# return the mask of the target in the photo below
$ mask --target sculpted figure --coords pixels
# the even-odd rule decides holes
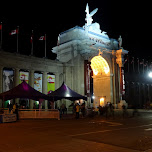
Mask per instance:
[[[119,44],[119,48],[122,48],[122,39],[121,34],[118,39]]]
[[[92,17],[98,10],[98,8],[94,9],[90,14],[89,11],[89,7],[87,2],[85,13],[86,11],[86,18],[85,19],[87,23],[87,26],[91,25],[93,20]]]

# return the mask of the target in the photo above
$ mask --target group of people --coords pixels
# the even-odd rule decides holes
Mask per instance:
[[[98,109],[99,109],[100,115],[106,114],[106,118],[108,118],[108,116],[113,116],[114,118],[114,107],[112,103],[110,102],[106,102],[108,103],[104,106],[99,106]]]
[[[83,102],[80,106],[80,103],[76,103],[73,108],[74,113],[76,113],[76,119],[79,119],[79,114],[81,109],[82,117],[85,117],[85,102]]]

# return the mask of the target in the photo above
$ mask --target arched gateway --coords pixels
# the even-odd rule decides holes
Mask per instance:
[[[36,88],[40,91],[45,94],[52,88],[51,92],[60,87],[63,81],[73,90],[82,95],[86,95],[88,98],[87,106],[94,106],[96,109],[100,104],[102,105],[109,101],[115,104],[122,99],[122,96],[125,90],[124,89],[123,62],[123,56],[129,52],[122,48],[122,39],[120,35],[118,41],[114,39],[110,39],[106,32],[102,31],[98,23],[93,23],[92,16],[96,13],[98,9],[93,10],[90,14],[88,3],[86,9],[86,24],[82,27],[77,26],[59,34],[57,46],[53,47],[52,51],[57,54],[57,60],[51,60],[47,59],[37,58],[33,56],[26,56],[19,54],[14,54],[6,52],[0,51],[0,93],[7,91],[9,83],[9,89],[11,89],[19,84],[23,78],[35,89],[35,83],[39,77],[39,84]],[[56,103],[58,108],[64,102],[69,111],[69,105],[71,105],[71,101],[64,100]],[[32,110],[33,104],[37,101],[28,101],[28,107]],[[49,103],[46,101],[41,104],[45,109],[49,108]],[[12,81],[8,81],[8,77],[12,76]],[[8,85],[7,83],[5,87],[5,80],[7,80]],[[20,103],[17,98],[15,102]],[[92,96],[95,97],[92,103]],[[2,106],[0,101],[0,107]]]
[[[53,48],[53,52],[57,54],[57,59],[61,62],[63,62],[64,80],[70,87],[79,93],[83,95],[88,95],[88,103],[90,106],[91,97],[90,78],[93,78],[93,91],[94,100],[93,105],[96,109],[100,104],[104,104],[109,101],[115,104],[122,99],[122,96],[124,92],[124,83],[123,68],[124,55],[129,53],[121,47],[122,43],[122,39],[123,38],[119,37],[118,41],[114,39],[110,39],[106,32],[102,31],[98,23],[92,23],[93,20],[92,17],[97,11],[97,8],[89,14],[89,7],[87,3],[86,10],[86,24],[82,27],[77,26],[59,34],[58,39],[58,45]],[[92,69],[93,71],[93,75],[90,74]],[[89,67],[91,62],[91,68]]]

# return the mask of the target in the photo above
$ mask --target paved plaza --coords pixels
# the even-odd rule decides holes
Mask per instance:
[[[96,152],[130,152],[145,151],[149,152],[152,151],[152,112],[146,112],[138,116],[126,118],[118,117],[120,118],[110,118],[106,119],[101,117],[90,118],[72,119],[63,119],[59,120],[47,119],[43,119],[35,120],[37,119],[20,120],[14,123],[0,123],[0,133],[1,137],[0,144],[0,152],[62,152]]]

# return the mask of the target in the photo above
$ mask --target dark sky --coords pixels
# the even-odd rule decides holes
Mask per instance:
[[[20,1],[16,3],[12,1],[8,3],[1,3],[0,15],[0,19],[3,23],[3,49],[6,51],[14,52],[16,48],[16,36],[9,36],[10,31],[14,29],[18,26],[20,27],[19,38],[19,52],[22,54],[30,54],[31,45],[30,42],[31,30],[34,30],[34,52],[35,56],[44,56],[44,44],[42,41],[38,41],[39,36],[47,34],[47,56],[50,58],[54,57],[50,50],[54,46],[56,46],[58,34],[73,27],[77,25],[82,27],[85,23],[85,11],[86,3],[88,2],[91,11],[96,8],[98,8],[98,12],[93,16],[94,22],[98,22],[101,26],[101,30],[106,31],[110,38],[118,39],[119,35],[121,35],[123,39],[123,47],[130,52],[131,55],[136,56],[143,58],[152,58],[151,38],[152,34],[151,9],[151,5],[150,1],[135,1],[123,0],[119,1],[109,0],[90,0],[62,1],[57,0],[55,1],[41,1],[36,1],[35,3],[30,1]]]

